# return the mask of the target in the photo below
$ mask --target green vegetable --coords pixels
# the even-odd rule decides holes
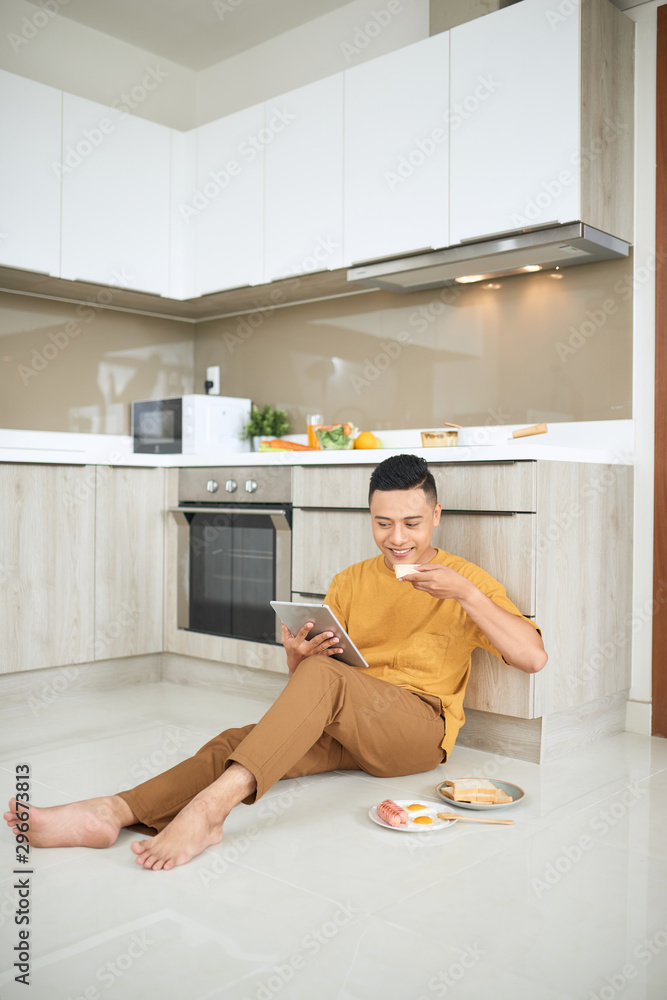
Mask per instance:
[[[330,430],[321,430],[317,429],[316,433],[322,449],[329,450],[337,450],[349,448],[352,438],[344,434],[343,424]]]
[[[256,436],[279,437],[289,432],[291,427],[285,410],[275,409],[269,405],[264,406],[261,411],[256,404],[252,404],[250,420],[245,426],[240,436],[243,441]]]

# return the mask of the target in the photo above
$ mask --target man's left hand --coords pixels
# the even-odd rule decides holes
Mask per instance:
[[[425,592],[438,599],[452,599],[460,600],[470,588],[470,581],[451,568],[440,564],[424,564],[417,567],[415,572],[402,578],[399,582],[411,583],[415,589]]]

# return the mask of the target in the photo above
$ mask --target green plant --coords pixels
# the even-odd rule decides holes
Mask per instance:
[[[292,429],[285,410],[276,409],[267,404],[261,411],[257,405],[252,403],[250,421],[244,426],[240,439],[245,440],[257,436],[266,436],[279,437]]]

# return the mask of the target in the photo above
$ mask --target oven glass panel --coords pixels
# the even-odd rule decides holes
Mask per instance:
[[[269,515],[217,512],[193,514],[190,525],[190,630],[259,641],[275,642],[276,619],[269,602],[275,599],[275,563],[276,557],[275,528]]]

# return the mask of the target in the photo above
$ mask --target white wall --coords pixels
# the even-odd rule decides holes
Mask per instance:
[[[636,732],[650,733],[652,635],[653,563],[653,518],[655,330],[655,165],[657,8],[664,0],[655,0],[625,12],[636,22],[635,130],[635,217],[634,276],[633,413],[635,424],[634,578],[632,655],[633,659],[632,683],[626,728]]]
[[[118,106],[116,102],[127,104],[121,109],[167,126],[185,130],[195,126],[196,72],[59,15],[50,13],[40,6],[23,0],[0,0],[0,68],[108,106]],[[142,84],[147,77],[148,87]],[[53,1],[47,7],[56,7]]]
[[[200,72],[197,83],[197,124],[203,124],[230,113],[335,73],[427,37],[429,33],[429,0],[356,0],[348,4]]]

